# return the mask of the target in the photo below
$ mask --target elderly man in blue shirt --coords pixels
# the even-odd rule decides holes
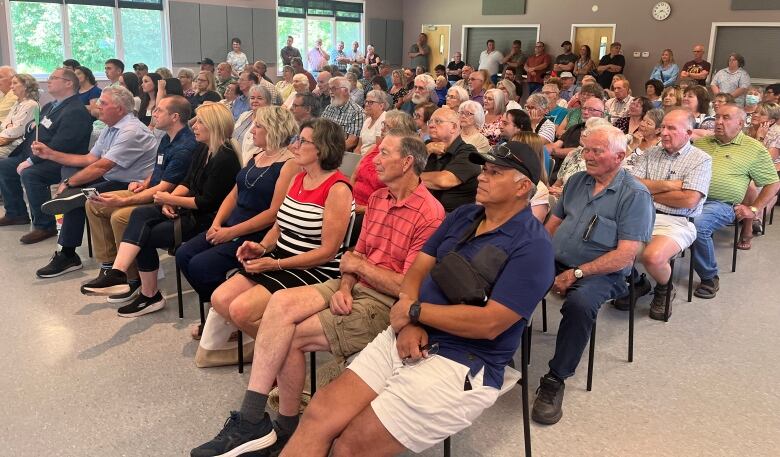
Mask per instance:
[[[538,182],[541,165],[528,145],[512,142],[498,147],[490,154],[471,153],[471,160],[483,166],[476,198],[478,204],[463,205],[449,215],[419,253],[403,282],[399,299],[391,308],[391,326],[366,347],[342,375],[320,391],[306,410],[298,429],[281,455],[327,455],[332,446],[333,455],[396,455],[408,449],[418,453],[467,427],[498,398],[504,379],[504,371],[518,348],[527,321],[551,284],[554,275],[553,248],[548,234],[533,216],[529,203]],[[470,299],[443,282],[442,275],[449,258],[458,255],[488,277],[488,286]],[[463,273],[453,280],[464,283],[467,275]]]
[[[583,157],[586,163],[586,171],[575,174],[567,181],[561,198],[545,226],[553,237],[557,273],[551,292],[565,298],[561,310],[562,317],[557,336],[555,355],[549,363],[549,372],[541,378],[538,394],[533,406],[532,417],[537,423],[555,424],[561,419],[565,379],[573,375],[588,341],[601,304],[608,300],[623,296],[627,291],[625,277],[630,271],[636,256],[644,243],[650,241],[655,213],[651,196],[647,188],[622,167],[627,146],[625,134],[613,126],[599,126],[584,131],[581,138]]]
[[[53,215],[60,214],[64,215],[58,242],[63,249],[56,251],[48,264],[35,273],[40,278],[49,278],[82,268],[82,264],[75,250],[82,242],[86,216],[85,209],[86,197],[82,189],[93,188],[100,192],[127,189],[131,182],[144,180],[151,172],[155,162],[157,140],[148,127],[141,123],[133,113],[134,102],[133,95],[122,86],[103,89],[99,102],[99,120],[107,125],[88,154],[81,155],[69,154],[57,151],[42,143],[32,143],[32,151],[35,156],[55,162],[67,167],[81,168],[77,172],[62,182],[57,191],[56,197],[40,206],[43,213]]]

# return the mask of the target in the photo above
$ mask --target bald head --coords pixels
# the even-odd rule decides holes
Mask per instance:
[[[0,93],[4,94],[10,91],[11,83],[12,78],[17,74],[11,67],[7,66],[0,66]]]
[[[444,107],[436,110],[431,117],[428,124],[430,134],[433,140],[441,142],[449,146],[460,134],[460,127],[458,113],[452,109]]]

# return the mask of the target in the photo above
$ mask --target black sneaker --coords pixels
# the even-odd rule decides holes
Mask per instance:
[[[58,251],[56,251],[47,265],[37,271],[36,274],[38,278],[50,278],[59,276],[69,272],[81,269],[83,266],[78,255],[68,256]]]
[[[64,191],[62,196],[49,200],[41,205],[41,211],[45,214],[51,215],[64,214],[74,209],[85,206],[86,201],[86,197],[80,189],[70,189],[65,192]]]
[[[127,282],[127,277],[124,272],[112,268],[112,269],[106,271],[102,276],[100,275],[94,280],[87,283],[82,286],[81,291],[86,294],[109,295],[124,293],[129,292],[130,286]]]
[[[641,297],[650,293],[652,287],[651,284],[644,273],[640,275],[639,281],[635,283],[635,291],[637,300]],[[628,311],[630,307],[630,294],[627,295],[614,300],[614,307],[619,310],[624,311]]]
[[[270,447],[266,451],[268,457],[278,457],[281,453],[284,448],[294,432],[286,432],[283,428],[279,426],[278,422],[274,421],[273,423],[273,427],[277,435],[277,441]]]
[[[121,317],[136,317],[155,312],[161,310],[165,305],[165,300],[160,291],[159,291],[152,297],[148,297],[139,292],[138,296],[132,302],[118,309],[118,315]]]
[[[271,447],[277,440],[277,436],[269,416],[266,412],[260,423],[253,423],[243,420],[239,412],[231,411],[230,416],[226,421],[223,428],[214,439],[191,450],[191,457],[236,457],[249,452],[258,451]]]
[[[132,281],[128,283],[130,290],[127,292],[108,296],[107,301],[109,303],[124,303],[134,299],[139,296],[141,286],[140,281]]]
[[[532,418],[535,422],[543,424],[550,425],[557,423],[562,417],[562,405],[564,394],[565,386],[564,382],[557,379],[550,374],[547,374],[540,379],[540,385],[537,391],[537,396],[534,402],[532,412]]]
[[[101,267],[96,278],[81,285],[80,292],[84,295],[94,295],[92,292],[88,291],[85,287],[91,284],[96,283],[102,279],[106,274],[110,268],[103,268]]]

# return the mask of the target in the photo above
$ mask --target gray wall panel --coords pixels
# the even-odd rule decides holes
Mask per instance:
[[[385,59],[386,49],[385,45],[387,22],[385,19],[368,19],[367,23],[368,23],[368,44],[373,45],[377,54],[383,59]]]
[[[228,51],[229,43],[227,24],[227,10],[225,6],[207,5],[203,4],[200,7],[200,34],[201,52],[203,56],[213,59],[217,63],[225,60]]]
[[[247,8],[233,7],[228,6],[227,9],[227,22],[228,40],[237,37],[242,41],[242,49],[251,64],[254,60],[253,20],[251,10]]]
[[[199,5],[194,3],[174,2],[169,2],[170,14],[170,23],[172,54],[172,60],[174,65],[178,63],[191,63],[200,61],[201,57],[201,48],[200,25]]]
[[[767,50],[774,49],[780,41],[780,27],[741,27],[718,27],[713,62],[713,74],[723,68],[727,67],[729,54],[736,52],[740,53],[745,59],[745,69],[753,79],[780,79],[780,59],[774,58],[768,58]]]
[[[404,48],[405,48],[401,38],[403,35],[403,21],[395,20],[387,20],[386,23],[385,48],[385,54],[379,54],[382,56],[392,65],[400,66],[403,62]]]
[[[486,49],[486,44],[488,39],[494,39],[496,43],[496,49],[504,53],[511,48],[512,41],[518,39],[522,41],[523,45],[523,50],[526,55],[533,55],[533,49],[536,41],[537,31],[536,27],[519,27],[483,28],[475,27],[466,29],[466,52],[463,58],[464,61],[476,67],[479,63],[480,53]]]
[[[276,47],[276,14],[274,9],[252,9],[253,27],[253,33],[255,60],[263,60],[270,65],[274,65],[280,60],[279,51]]]

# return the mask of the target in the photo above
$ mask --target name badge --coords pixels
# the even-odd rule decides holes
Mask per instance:
[[[46,128],[48,129],[51,128],[52,122],[49,118],[45,116],[41,121],[40,123]]]
[[[157,160],[157,164],[162,166],[164,157],[163,155],[158,155]]]

